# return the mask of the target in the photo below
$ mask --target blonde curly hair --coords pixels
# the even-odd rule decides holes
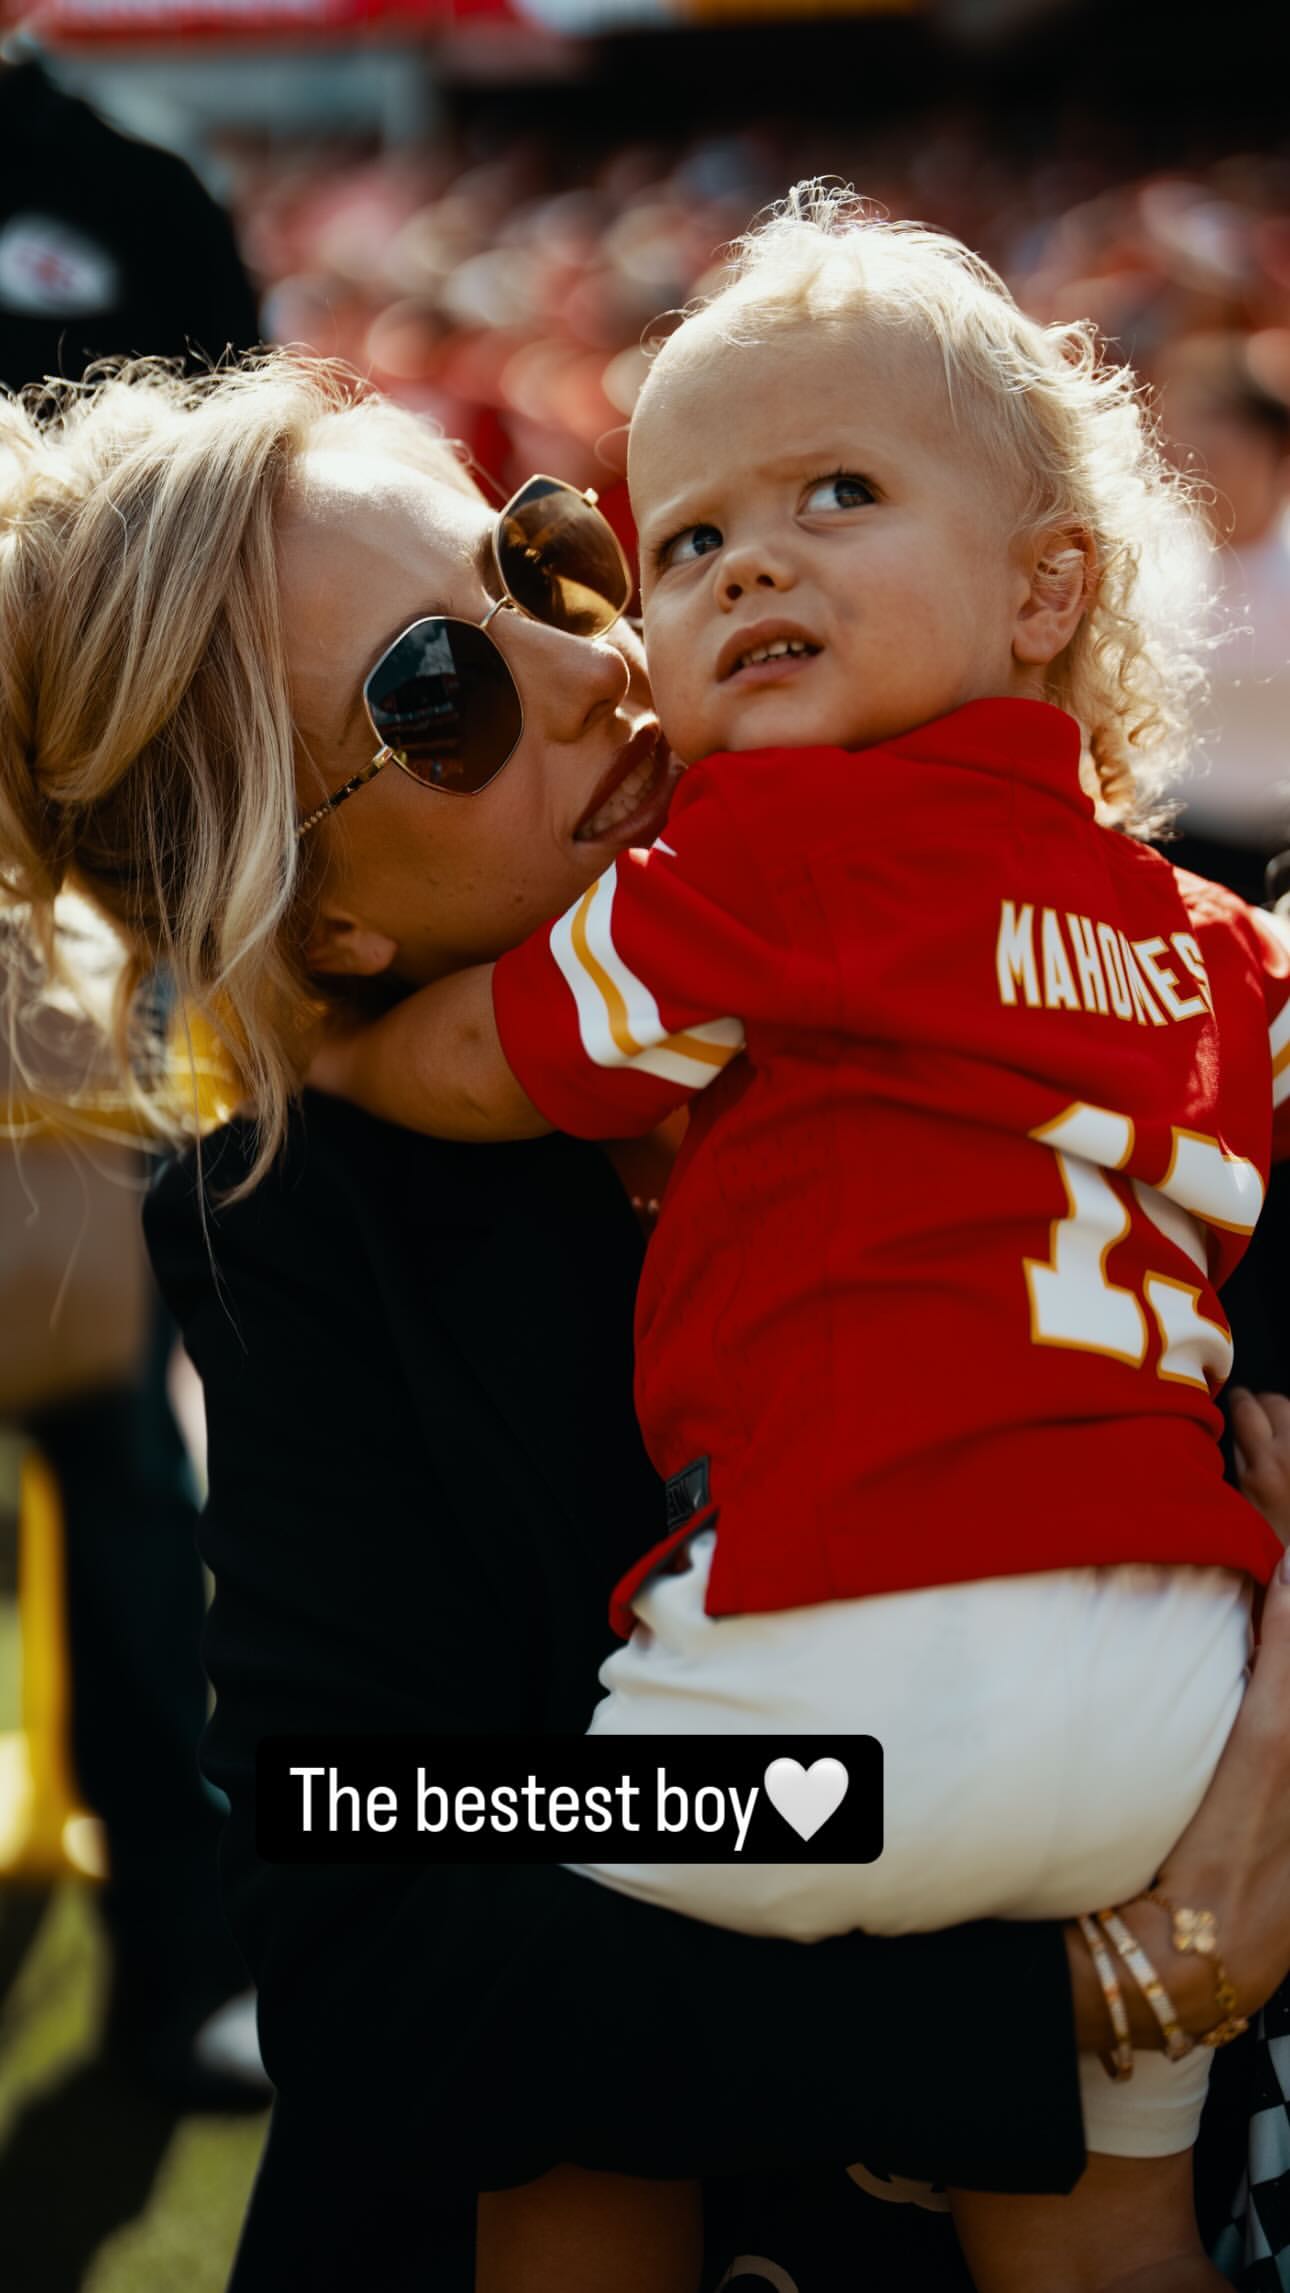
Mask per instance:
[[[250,1108],[259,1130],[252,1185],[280,1146],[309,1036],[325,1004],[302,959],[320,879],[320,844],[297,841],[298,775],[311,772],[294,732],[275,555],[277,515],[297,461],[317,441],[382,446],[458,490],[476,491],[454,447],[344,369],[279,350],[193,379],[158,361],[112,362],[80,384],[49,384],[0,397],[0,910],[11,1055],[22,1088],[39,1096],[45,1079],[31,1071],[32,1016],[57,982],[81,985],[59,916],[76,893],[113,926],[123,948],[111,1026],[127,1091],[154,1128],[170,1136],[198,1127],[200,1112],[192,1065],[185,1089],[138,1056],[157,974],[232,1072],[231,1096]]]
[[[1075,636],[1049,670],[1045,696],[1074,716],[1082,730],[1104,820],[1141,836],[1158,834],[1173,814],[1166,792],[1187,764],[1195,739],[1193,714],[1205,684],[1203,657],[1213,642],[1197,568],[1211,547],[1190,487],[1164,459],[1137,378],[1104,358],[1091,323],[1044,325],[1025,315],[996,271],[952,236],[913,222],[893,221],[849,188],[816,178],[798,185],[733,245],[711,288],[688,305],[678,326],[655,350],[654,369],[661,372],[695,320],[734,344],[756,344],[781,327],[862,320],[928,346],[939,361],[952,411],[1005,484],[1024,488],[1018,531],[1035,535],[1058,528],[1078,539],[1088,562],[1085,612]]]

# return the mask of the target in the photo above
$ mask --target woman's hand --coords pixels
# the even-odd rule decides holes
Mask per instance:
[[[647,1239],[652,1234],[672,1167],[688,1126],[688,1109],[683,1108],[676,1111],[652,1131],[641,1138],[610,1142],[607,1150]]]
[[[1163,1891],[1176,1902],[1211,1908],[1217,1914],[1221,1952],[1245,2013],[1262,2006],[1290,1972],[1290,1562],[1284,1562],[1266,1595],[1251,1683],[1206,1799],[1168,1859],[1160,1880]],[[1219,2018],[1213,2004],[1211,1992],[1199,2023],[1186,2023],[1193,2030],[1211,2027]],[[1192,1963],[1173,1957],[1171,1967]]]
[[[1230,1390],[1232,1430],[1237,1452],[1238,1475],[1242,1493],[1255,1505],[1284,1544],[1290,1545],[1290,1398],[1278,1393],[1254,1394],[1241,1388]]]
[[[1267,1590],[1253,1678],[1206,1797],[1159,1874],[1160,1889],[1173,1905],[1213,1911],[1217,1922],[1218,1950],[1245,2016],[1261,2007],[1290,1973],[1290,1559]],[[1198,2039],[1224,2019],[1216,2000],[1213,1960],[1173,1950],[1171,1914],[1157,1903],[1138,1897],[1123,1911],[1169,1991],[1185,2031]],[[1089,1958],[1074,1930],[1068,1930],[1079,2042],[1085,2049],[1109,2044],[1109,2028]],[[1136,2047],[1160,2047],[1160,2033],[1134,1983],[1122,1985]]]

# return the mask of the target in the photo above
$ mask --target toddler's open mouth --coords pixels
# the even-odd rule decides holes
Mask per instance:
[[[820,644],[800,626],[777,621],[756,624],[728,639],[718,658],[717,681],[727,682],[736,677],[742,682],[763,682],[794,674],[823,650]]]

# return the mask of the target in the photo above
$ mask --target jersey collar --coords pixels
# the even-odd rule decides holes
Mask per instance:
[[[1082,742],[1079,725],[1067,712],[1049,703],[1023,698],[999,697],[974,701],[880,745],[885,754],[919,762],[970,767],[1025,781],[1074,804],[1082,813],[1091,814],[1094,808],[1079,779]]]

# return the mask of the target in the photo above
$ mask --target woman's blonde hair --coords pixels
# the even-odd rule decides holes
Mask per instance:
[[[1156,833],[1171,815],[1164,793],[1186,763],[1193,739],[1192,710],[1204,684],[1205,598],[1196,570],[1209,544],[1187,486],[1163,458],[1135,376],[1103,359],[1091,323],[1046,326],[1024,314],[997,273],[956,239],[916,223],[891,221],[849,189],[815,179],[799,185],[733,246],[718,285],[692,303],[656,353],[660,372],[695,320],[732,343],[757,344],[779,327],[863,321],[927,346],[940,363],[951,407],[1003,484],[1022,490],[1018,532],[1064,531],[1089,556],[1086,611],[1074,638],[1050,670],[1046,694],[1080,722],[1100,793],[1102,817],[1140,835]]]
[[[69,971],[55,906],[79,892],[112,923],[125,948],[111,1024],[123,1071],[164,1131],[184,1127],[165,1076],[140,1065],[138,1020],[160,974],[181,1011],[196,1013],[215,1037],[259,1126],[252,1185],[280,1146],[307,1036],[324,1003],[302,955],[321,876],[316,842],[297,843],[296,753],[275,552],[276,520],[293,467],[326,426],[328,444],[376,443],[460,490],[476,491],[455,450],[418,418],[382,400],[343,368],[272,351],[193,379],[157,362],[117,363],[79,384],[52,384],[0,398],[0,864],[11,1044],[30,1040],[26,1009]]]

